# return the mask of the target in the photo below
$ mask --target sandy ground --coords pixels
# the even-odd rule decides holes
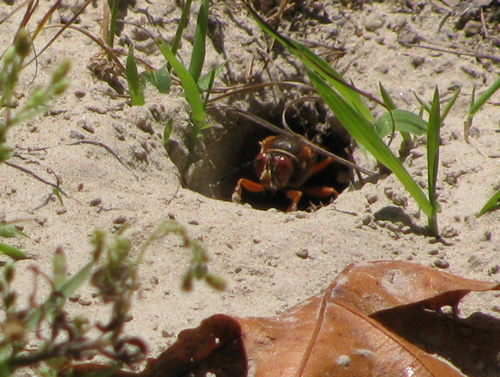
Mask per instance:
[[[464,142],[463,128],[474,84],[480,93],[499,76],[498,21],[488,23],[490,39],[483,37],[472,20],[461,30],[455,28],[465,2],[451,1],[455,11],[438,32],[438,25],[450,8],[440,1],[365,4],[364,9],[352,10],[333,2],[283,18],[282,27],[297,39],[346,50],[344,56],[334,61],[335,67],[362,89],[377,95],[379,80],[403,108],[418,112],[419,106],[412,92],[429,101],[437,84],[446,99],[457,85],[463,89],[443,128],[438,191],[442,212],[439,216],[440,230],[450,247],[422,234],[427,220],[393,175],[355,191],[346,190],[331,204],[312,212],[285,213],[274,208],[266,211],[210,197],[183,187],[183,181],[206,195],[221,176],[235,166],[236,146],[246,141],[231,142],[235,124],[230,119],[216,115],[207,120],[212,127],[199,150],[202,159],[187,173],[182,175],[163,149],[162,135],[165,121],[173,118],[175,132],[170,152],[178,162],[184,152],[179,141],[189,116],[188,107],[177,86],[166,96],[148,87],[145,106],[132,107],[85,67],[100,48],[81,33],[67,30],[39,60],[35,83],[45,82],[52,68],[64,57],[72,58],[71,89],[56,101],[48,113],[13,129],[8,138],[16,154],[9,160],[54,183],[58,181],[66,194],[62,204],[51,195],[52,187],[19,170],[4,165],[0,167],[0,212],[5,221],[24,220],[20,223],[29,238],[9,241],[28,252],[33,258],[17,263],[18,277],[24,280],[31,276],[28,267],[34,263],[49,272],[54,248],[62,246],[75,271],[89,260],[89,236],[96,227],[113,230],[125,219],[129,225],[126,234],[138,247],[162,220],[171,217],[183,224],[193,238],[202,240],[211,258],[209,269],[225,278],[229,288],[221,294],[199,283],[189,295],[180,291],[180,279],[189,262],[189,254],[175,235],[152,244],[140,269],[141,286],[127,331],[145,338],[154,357],[174,341],[179,330],[197,326],[200,320],[216,312],[242,316],[271,316],[324,289],[340,271],[352,262],[380,260],[403,260],[434,266],[464,277],[498,282],[500,267],[500,211],[477,218],[475,214],[500,186],[499,93],[477,114],[471,132],[470,145]],[[218,52],[209,41],[207,67],[228,61],[225,69],[214,85],[219,88],[245,83],[283,79],[307,80],[297,64],[280,50],[268,56],[275,62],[263,68],[267,42],[242,7],[221,2],[212,6],[212,16],[219,31]],[[171,40],[181,9],[158,1],[139,2],[126,18],[132,23],[145,21],[144,9],[165,24],[153,31]],[[287,102],[287,91],[279,90],[239,95],[231,104],[264,111]],[[500,318],[500,295],[480,294],[466,299],[462,309],[463,316],[478,310]],[[84,289],[77,300],[69,304],[72,310],[101,319],[108,309],[93,298],[91,290]],[[120,40],[134,42],[142,57],[158,68],[163,63],[160,55],[127,24]],[[426,177],[425,142],[421,139],[404,164],[425,185]],[[80,18],[80,26],[99,36],[102,3],[96,8],[90,7]],[[9,42],[17,22],[15,18],[0,25],[3,46]],[[492,56],[497,60],[424,49],[422,45]],[[182,54],[188,60],[190,45],[189,38],[183,40]],[[42,45],[54,32],[48,29],[36,43]],[[57,17],[68,17],[70,7],[57,12]],[[12,7],[1,3],[0,14],[5,15]],[[25,91],[32,76],[24,78]],[[370,160],[365,167],[375,169]]]

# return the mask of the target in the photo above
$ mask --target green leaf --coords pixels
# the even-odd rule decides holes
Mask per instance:
[[[208,16],[209,0],[203,0],[199,10],[195,31],[192,52],[189,68],[189,71],[194,81],[197,82],[201,74],[205,59],[205,44],[208,28]]]
[[[496,210],[500,208],[500,190],[499,190],[490,198],[476,216],[479,217],[490,211]]]
[[[419,136],[425,134],[427,131],[427,123],[422,118],[415,114],[405,110],[396,109],[389,112],[387,112],[378,118],[375,124],[375,128],[378,136],[382,138],[392,133],[393,123],[392,124],[391,112],[394,119],[395,125],[395,131],[404,132]]]
[[[20,230],[15,227],[8,225],[4,224],[0,224],[0,237],[7,238],[11,238],[23,236],[21,237],[27,237],[27,235]]]
[[[211,87],[210,83],[212,79],[212,77],[214,77],[218,76],[223,69],[226,63],[225,62],[218,65],[213,69],[209,72],[201,77],[198,82],[199,90],[205,92],[209,91],[210,87]]]
[[[165,94],[170,92],[171,84],[170,74],[169,73],[166,66],[164,66],[156,70],[144,73],[144,78],[153,85],[153,86],[157,88],[159,92]]]
[[[140,77],[138,73],[137,67],[136,60],[133,53],[133,48],[131,45],[129,48],[126,64],[126,78],[128,82],[131,99],[132,106],[139,106],[144,105],[145,102],[143,93],[143,89]]]
[[[363,146],[381,163],[391,170],[402,184],[413,197],[426,215],[430,216],[432,212],[432,206],[420,187],[411,177],[405,168],[378,136],[370,123],[357,111],[350,106],[344,98],[343,98],[324,81],[317,73],[306,68],[309,77],[321,98],[325,101],[346,129],[357,142]]]
[[[23,251],[13,246],[2,243],[0,243],[0,253],[2,253],[6,255],[15,260],[18,260],[27,259]]]

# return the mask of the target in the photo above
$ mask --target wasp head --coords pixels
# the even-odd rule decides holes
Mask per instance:
[[[294,171],[293,157],[284,152],[272,151],[274,152],[264,152],[259,154],[254,162],[255,170],[263,187],[267,190],[274,192],[287,187]]]

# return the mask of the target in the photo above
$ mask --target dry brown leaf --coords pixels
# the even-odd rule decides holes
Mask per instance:
[[[423,345],[434,352],[440,351],[459,366],[460,358],[467,357],[468,343],[466,349],[458,334],[461,326],[470,325],[455,316],[445,316],[438,310],[444,306],[450,306],[456,309],[461,299],[471,291],[500,290],[500,285],[462,278],[420,265],[404,262],[382,261],[351,265],[345,269],[324,293],[317,295],[273,318],[240,318],[216,315],[204,320],[198,328],[180,332],[177,342],[156,359],[150,359],[147,369],[137,375],[141,377],[160,377],[205,376],[210,372],[219,377],[240,377],[248,376],[265,377],[376,376],[451,377],[464,375],[452,364],[428,353],[415,344]],[[482,365],[500,373],[500,361],[495,357],[500,351],[500,342],[485,339],[494,330],[471,327],[480,335],[468,334],[466,342],[483,342],[474,349],[484,348],[482,355],[489,355]],[[497,319],[493,324],[497,326],[496,335],[500,334],[500,326]],[[471,373],[465,363],[462,368]],[[424,343],[430,338],[430,346]]]

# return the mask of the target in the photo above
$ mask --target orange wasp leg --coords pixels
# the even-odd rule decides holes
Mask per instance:
[[[323,198],[327,197],[332,196],[336,198],[339,195],[337,191],[332,187],[324,186],[314,186],[316,187],[312,187],[304,188],[304,192],[313,197],[319,198]]]
[[[259,192],[264,192],[265,190],[264,186],[262,184],[258,183],[255,182],[245,178],[242,178],[238,180],[238,181],[234,191],[233,192],[232,197],[232,201],[235,202],[240,203],[241,201],[241,196],[243,187],[244,188],[249,191],[258,193]]]
[[[329,157],[326,158],[315,165],[311,168],[308,174],[308,177],[310,177],[321,171],[331,164],[333,161],[333,159]]]
[[[298,190],[290,190],[286,191],[286,196],[291,200],[292,200],[291,204],[288,206],[287,211],[288,212],[296,211],[297,209],[298,202],[299,202],[303,194],[303,192]]]

